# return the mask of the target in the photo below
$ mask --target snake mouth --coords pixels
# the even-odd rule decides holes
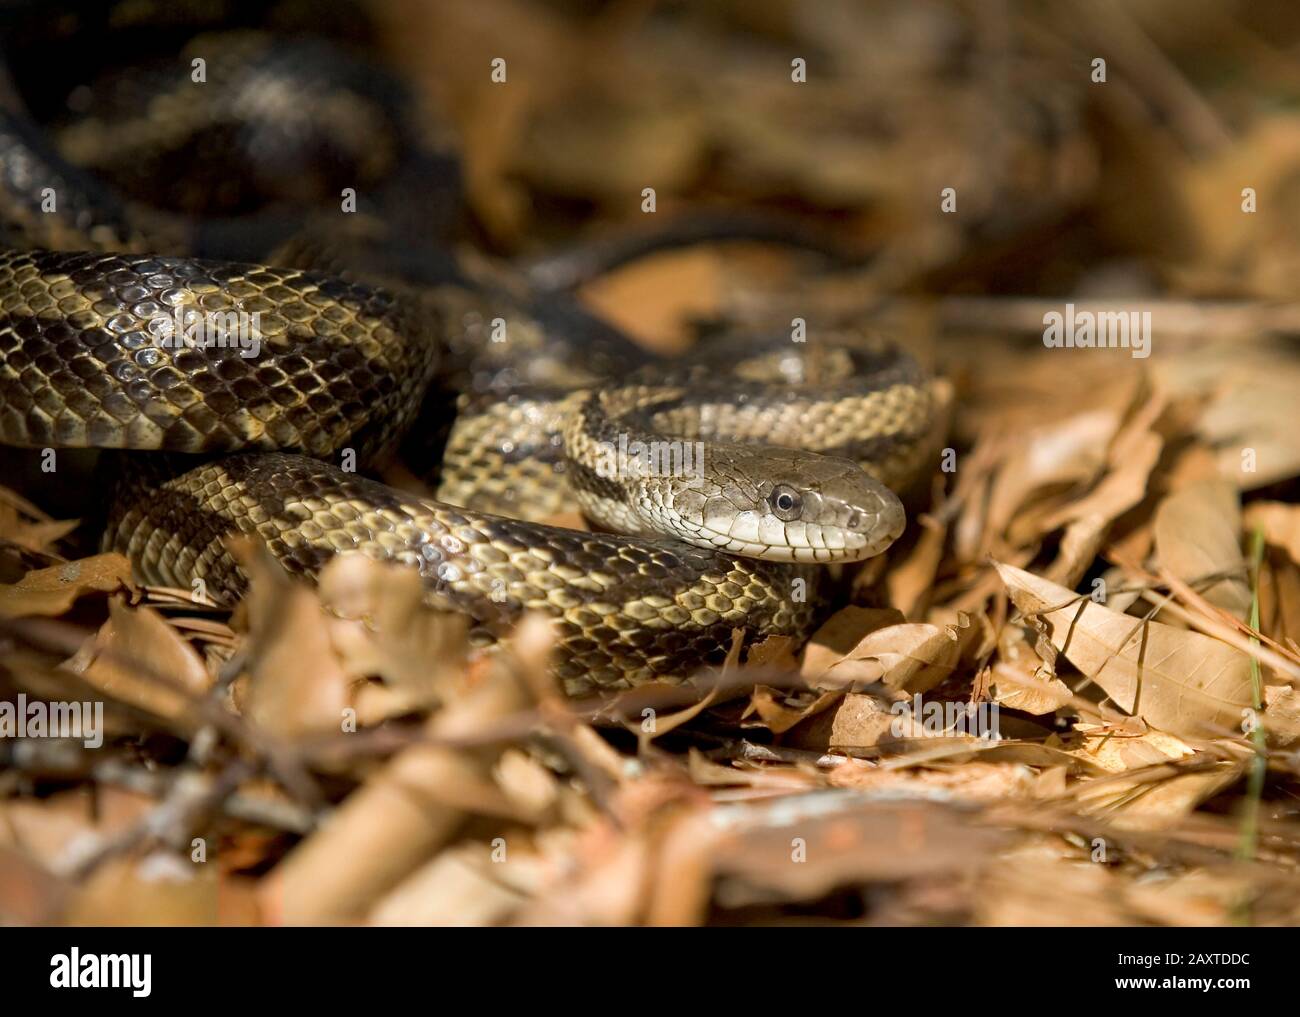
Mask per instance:
[[[683,520],[682,537],[699,546],[770,561],[825,564],[865,560],[884,552],[905,531],[906,515],[901,502],[889,491],[883,490],[878,497],[879,505],[871,510],[855,509],[844,524],[821,524],[801,521],[783,522],[755,512],[738,512],[725,531],[705,523],[699,525]]]

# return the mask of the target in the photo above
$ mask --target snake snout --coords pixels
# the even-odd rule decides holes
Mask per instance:
[[[821,499],[823,511],[830,510],[835,518],[826,525],[838,525],[845,533],[846,560],[858,560],[874,556],[884,551],[903,533],[906,525],[906,513],[898,496],[886,486],[868,475],[855,463],[846,463],[843,472],[830,481],[822,484]]]
[[[845,525],[849,531],[862,536],[867,557],[881,553],[903,534],[906,524],[906,514],[901,501],[890,489],[872,480],[870,494],[862,500],[866,507],[851,509]]]

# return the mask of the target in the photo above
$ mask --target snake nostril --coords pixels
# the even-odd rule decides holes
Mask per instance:
[[[849,517],[847,523],[848,528],[855,531],[860,528],[862,520],[862,513],[856,510],[854,510]]]

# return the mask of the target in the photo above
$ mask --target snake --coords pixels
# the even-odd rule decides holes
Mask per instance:
[[[357,554],[419,570],[431,606],[464,614],[487,639],[502,638],[530,611],[554,620],[556,677],[571,696],[686,677],[727,657],[739,629],[753,642],[775,635],[803,641],[826,612],[817,590],[827,566],[882,554],[904,531],[907,518],[899,494],[923,475],[937,418],[931,378],[902,346],[859,329],[826,329],[809,339],[741,332],[702,343],[699,356],[668,362],[653,357],[560,293],[532,294],[517,274],[430,258],[413,273],[395,268],[382,245],[355,245],[367,258],[332,264],[341,216],[303,232],[262,263],[195,255],[201,232],[157,213],[145,215],[56,152],[19,114],[5,114],[0,135],[0,443],[29,449],[116,449],[102,548],[125,554],[144,583],[185,588],[200,579],[211,596],[238,598],[248,582],[227,541],[236,532],[258,540],[289,573],[312,580],[338,554]],[[430,436],[454,408],[454,422],[427,474],[437,486],[411,492],[375,480],[379,466],[430,447]],[[69,212],[53,219],[32,213],[51,179]],[[571,529],[541,521],[576,503],[596,530]]]

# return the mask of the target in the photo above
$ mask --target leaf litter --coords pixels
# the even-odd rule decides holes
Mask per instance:
[[[549,676],[550,626],[534,617],[496,647],[476,647],[463,620],[428,607],[413,573],[358,557],[337,558],[310,588],[249,543],[235,547],[252,586],[237,606],[196,602],[188,593],[137,586],[122,559],[92,552],[95,536],[42,510],[42,489],[0,489],[0,702],[104,701],[104,744],[92,749],[74,737],[0,739],[0,922],[380,925],[741,924],[799,921],[872,924],[1223,924],[1300,922],[1300,445],[1293,425],[1300,362],[1274,333],[1295,330],[1272,304],[1300,264],[1293,231],[1234,213],[1241,166],[1260,184],[1286,180],[1300,157],[1293,116],[1260,112],[1235,140],[1198,116],[1116,103],[1046,66],[1086,65],[1053,8],[1017,14],[1015,73],[1051,130],[1027,133],[1011,91],[941,73],[959,37],[978,50],[979,14],[937,4],[927,15],[862,11],[850,17],[885,35],[905,29],[912,44],[888,49],[888,69],[861,66],[838,33],[817,36],[816,20],[771,22],[768,31],[815,44],[840,62],[839,73],[808,84],[817,116],[800,95],[772,88],[772,49],[684,13],[594,30],[540,5],[426,4],[393,16],[391,54],[463,127],[469,201],[497,248],[522,255],[535,240],[562,241],[627,225],[626,193],[661,179],[666,206],[682,214],[716,206],[718,195],[792,202],[840,239],[886,255],[862,269],[836,270],[745,244],[651,256],[585,289],[592,306],[661,351],[688,347],[704,318],[769,325],[816,309],[819,318],[905,332],[938,368],[951,412],[944,451],[952,460],[914,497],[908,534],[882,559],[843,575],[808,646],[738,635],[722,665],[654,685],[583,701],[565,700]],[[1168,327],[1149,361],[1119,351],[1044,349],[1042,302],[1050,309],[1116,286]],[[485,92],[480,72],[507,23],[553,42],[510,67],[517,89]],[[1212,108],[1274,84],[1239,41],[1203,39],[1241,78],[1203,86]],[[916,192],[956,179],[968,217],[936,223]],[[1246,779],[1262,728],[1267,779],[1254,802]],[[1083,264],[1069,251],[1086,237],[1113,255]],[[1241,857],[1243,815],[1259,815],[1250,857]],[[1080,59],[1032,59],[1032,39]],[[615,36],[625,61],[611,80],[606,52]],[[1255,534],[1264,542],[1257,570],[1245,552]],[[1047,251],[1041,231],[1056,228],[1065,242]],[[591,81],[602,82],[599,116],[591,113]]]

